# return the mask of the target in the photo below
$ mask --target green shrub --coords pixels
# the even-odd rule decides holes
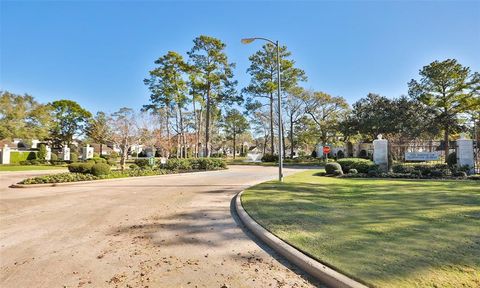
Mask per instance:
[[[131,169],[137,169],[140,167],[138,165],[134,164],[130,164],[129,167]]]
[[[46,146],[45,144],[40,144],[39,147],[39,151],[37,153],[37,158],[42,160],[46,160],[45,159],[47,155],[47,151]]]
[[[78,162],[78,154],[74,152],[71,152],[70,155],[70,161],[73,162]]]
[[[175,171],[184,170],[192,170],[193,167],[192,166],[193,163],[190,159],[190,161],[187,159],[169,159],[166,164],[166,169]]]
[[[343,173],[341,165],[338,163],[327,163],[325,166],[326,173],[329,175],[335,175],[336,171],[339,171]]]
[[[466,178],[469,180],[480,180],[480,175],[471,175]]]
[[[332,175],[336,176],[340,176],[344,174],[343,171],[339,170],[334,170],[336,171],[333,171]]]
[[[351,174],[358,174],[358,173],[357,169],[350,169],[348,173]]]
[[[110,165],[109,165],[105,163],[97,163],[93,165],[93,166],[90,173],[96,176],[107,175],[110,173]]]
[[[264,154],[261,159],[262,162],[278,162],[278,155],[266,154]]]
[[[143,168],[149,166],[149,160],[147,159],[135,159],[135,163],[138,167]]]
[[[91,171],[92,167],[96,164],[92,161],[88,161],[90,162],[78,163],[72,163],[68,165],[68,170],[73,173],[91,173]]]
[[[54,161],[58,160],[58,155],[54,153],[51,153],[51,159],[49,160]]]
[[[112,166],[116,166],[117,162],[115,159],[108,159],[107,162],[108,165]]]
[[[393,165],[392,170],[395,173],[407,173],[424,176],[435,177],[435,178],[449,176],[450,172],[448,165],[443,163],[430,164],[428,163],[400,163]]]
[[[13,164],[18,164],[21,162],[19,161],[33,160],[37,159],[37,153],[33,151],[13,151],[11,152],[10,153],[10,163]]]
[[[136,152],[132,152],[131,155],[133,157],[137,157],[138,155],[138,153]]]
[[[348,173],[350,169],[355,169],[360,173],[368,173],[369,170],[376,167],[376,165],[371,160],[359,158],[342,158],[344,159],[340,159],[336,162],[341,165],[342,169],[343,172]]]
[[[94,157],[88,160],[93,160],[95,163],[96,164],[100,163],[107,164],[107,160],[103,158],[99,157]]]
[[[191,163],[191,167],[192,169],[205,170],[214,170],[219,169],[226,168],[226,163],[223,159],[213,158],[200,158],[196,159],[189,159]]]
[[[93,153],[93,158],[100,158],[100,157],[99,153]]]
[[[82,181],[86,181],[99,179],[98,177],[91,174],[73,173],[62,173],[58,174],[54,174],[50,175],[28,178],[18,183],[23,184],[36,184],[57,183],[71,182]]]

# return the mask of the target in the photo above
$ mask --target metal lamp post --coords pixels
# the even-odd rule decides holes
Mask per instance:
[[[282,117],[281,94],[280,66],[279,52],[279,42],[270,40],[266,38],[258,37],[252,38],[245,38],[240,41],[244,44],[249,44],[257,40],[263,40],[268,42],[276,46],[276,50],[277,74],[277,82],[278,104],[278,123],[279,127],[278,130],[279,160],[279,181],[282,182],[283,180],[283,144],[282,139],[283,141]]]

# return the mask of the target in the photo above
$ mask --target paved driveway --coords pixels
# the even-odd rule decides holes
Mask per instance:
[[[277,171],[274,167],[234,166],[228,170],[163,176],[44,188],[12,189],[6,186],[24,177],[27,172],[0,174],[0,287],[312,287],[312,283],[308,282],[280,258],[245,233],[232,216],[230,208],[232,197],[238,192],[252,184],[275,178]],[[298,170],[286,169],[287,175]]]

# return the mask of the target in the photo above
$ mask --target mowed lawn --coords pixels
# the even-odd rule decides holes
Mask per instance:
[[[286,177],[284,183],[268,182],[253,187],[245,191],[242,197],[242,204],[250,215],[263,226],[285,241],[309,254],[318,260],[370,286],[379,287],[480,287],[480,181],[447,181],[344,179],[314,176],[320,170],[311,170]]]
[[[3,171],[28,171],[47,170],[51,170],[66,169],[66,167],[59,166],[33,165],[0,165],[0,172]]]

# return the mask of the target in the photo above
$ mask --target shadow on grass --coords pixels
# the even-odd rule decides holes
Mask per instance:
[[[478,276],[480,269],[480,191],[476,183],[419,181],[358,180],[317,177],[314,182],[298,181],[295,176],[285,183],[267,182],[248,190],[241,199],[245,207],[252,216],[265,227],[286,241],[321,261],[334,267],[355,278],[380,286],[397,281],[408,283],[413,287],[412,281],[419,283],[427,283],[433,276],[428,273],[453,273],[460,278],[459,282],[454,279],[443,279],[441,283],[447,286],[466,284],[479,283]],[[426,279],[412,279],[423,275],[418,271],[427,271]]]

